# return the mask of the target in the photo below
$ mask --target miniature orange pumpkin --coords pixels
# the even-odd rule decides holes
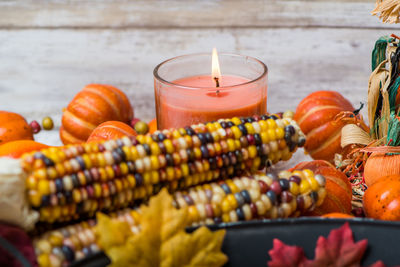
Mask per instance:
[[[0,145],[0,157],[8,157],[17,158],[21,157],[24,153],[27,153],[33,151],[38,150],[49,147],[50,146],[31,140],[17,140],[15,141],[7,142],[7,143]]]
[[[10,141],[19,140],[33,140],[33,134],[32,129],[26,121],[21,115],[12,112],[4,111],[0,111],[0,145]]]
[[[63,112],[62,121],[62,125],[60,129],[60,138],[64,144],[79,143],[85,142],[88,138],[93,130],[100,124],[106,121],[110,121],[115,120],[129,123],[133,116],[133,110],[128,98],[123,92],[113,86],[97,84],[89,84],[78,93]]]
[[[371,218],[385,220],[400,220],[400,175],[392,175],[384,177],[375,183],[366,190],[363,197],[363,205],[366,216]]]
[[[347,178],[345,174],[336,169],[333,165],[326,161],[320,160],[314,160],[316,161],[302,162],[297,165],[292,169],[297,169],[301,170],[308,169],[312,170],[314,173],[323,175],[326,179],[326,189],[327,193],[324,201],[321,206],[318,207],[308,215],[318,216],[329,213],[337,212],[342,213],[351,214],[352,204],[351,206],[352,192],[351,185]]]
[[[156,130],[157,132],[157,121],[155,117],[154,119],[153,119],[148,123],[149,129],[149,133],[151,134],[155,132]]]
[[[389,155],[385,153],[373,152],[368,158],[364,167],[364,177],[366,185],[369,187],[386,176],[391,175],[400,175],[400,154],[395,154]]]
[[[352,112],[354,109],[350,102],[339,93],[334,91],[319,91],[312,93],[302,100],[297,107],[294,119],[298,122],[301,129],[306,135],[306,139],[305,148],[312,158],[333,161],[335,153],[339,153],[341,150],[340,142],[341,138],[341,129],[347,123],[343,121],[335,121],[334,119],[336,115],[343,111],[348,111]]]
[[[101,124],[93,130],[87,141],[88,142],[103,140],[107,140],[120,138],[124,136],[135,136],[137,135],[134,129],[132,128],[128,125],[122,122],[116,121],[108,121]]]

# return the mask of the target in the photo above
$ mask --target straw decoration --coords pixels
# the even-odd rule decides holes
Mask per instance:
[[[375,9],[371,12],[372,15],[379,16],[379,20],[380,18],[384,23],[388,23],[392,24],[395,23],[399,23],[400,19],[400,1],[396,0],[377,0],[376,3]]]

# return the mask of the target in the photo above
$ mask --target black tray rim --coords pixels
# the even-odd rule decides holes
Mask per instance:
[[[368,218],[355,217],[353,218],[338,218],[316,217],[300,217],[298,218],[287,218],[267,219],[247,221],[234,222],[217,224],[210,225],[206,225],[209,229],[213,230],[224,229],[233,229],[243,227],[255,227],[271,225],[280,224],[290,225],[299,224],[314,224],[331,222],[335,223],[342,222],[348,222],[351,224],[357,224],[379,226],[383,226],[400,227],[400,221],[387,221]],[[192,227],[188,228],[188,231],[192,230],[193,231],[199,227]]]

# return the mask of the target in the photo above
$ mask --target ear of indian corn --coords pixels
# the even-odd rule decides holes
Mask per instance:
[[[218,182],[196,186],[183,191],[179,191],[174,194],[174,205],[178,208],[188,208],[191,224],[195,226],[202,224],[224,223],[264,218],[271,219],[293,217],[312,210],[317,206],[321,205],[326,195],[325,184],[325,178],[320,175],[316,175],[310,170],[289,172],[285,171],[278,174],[271,172],[266,174],[260,173],[256,173],[251,177],[246,177],[223,180]]]
[[[207,224],[222,223],[269,218],[285,218],[299,215],[312,210],[317,206],[321,205],[325,197],[325,178],[320,175],[315,175],[309,170],[291,172],[285,171],[278,174],[272,173],[263,174],[258,173],[251,177],[236,178],[192,187],[186,190],[175,192],[173,196],[173,203],[176,208],[187,208],[190,219],[189,227]],[[34,239],[34,244],[40,266],[59,266],[64,262],[69,263],[99,251],[99,247],[96,242],[93,228],[96,224],[94,219],[48,232]],[[140,208],[134,210],[128,209],[109,214],[115,219],[128,222],[133,233],[140,231]]]
[[[288,160],[298,146],[304,146],[305,138],[296,122],[289,118],[279,118],[274,115],[266,115],[259,117],[225,119],[183,128],[158,131],[150,135],[141,135],[102,142],[97,142],[49,148],[23,156],[22,165],[28,176],[26,181],[29,202],[32,207],[40,211],[40,220],[48,222],[66,221],[94,215],[97,210],[107,212],[127,207],[137,200],[142,200],[156,193],[163,187],[168,187],[171,192],[194,185],[255,172],[281,160]]]

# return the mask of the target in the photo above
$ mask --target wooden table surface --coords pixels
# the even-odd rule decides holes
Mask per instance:
[[[50,116],[54,119],[56,127],[53,131],[37,134],[36,140],[52,145],[59,145],[58,129],[60,125],[62,110],[79,90],[89,83],[106,83],[119,87],[128,95],[134,106],[136,116],[144,120],[149,120],[155,116],[153,94],[153,69],[160,62],[178,55],[199,52],[211,52],[212,47],[217,47],[219,51],[237,53],[253,56],[265,62],[269,69],[268,110],[272,112],[294,109],[301,99],[315,90],[336,90],[344,94],[357,107],[360,101],[366,101],[368,77],[371,71],[370,57],[374,42],[381,36],[397,32],[400,26],[383,24],[369,13],[374,7],[374,0],[335,1],[247,0],[159,1],[152,0],[134,1],[123,0],[109,1],[50,1],[40,0],[30,1],[2,0],[0,4],[0,110],[14,111],[23,115],[29,120],[40,120],[45,116]]]

